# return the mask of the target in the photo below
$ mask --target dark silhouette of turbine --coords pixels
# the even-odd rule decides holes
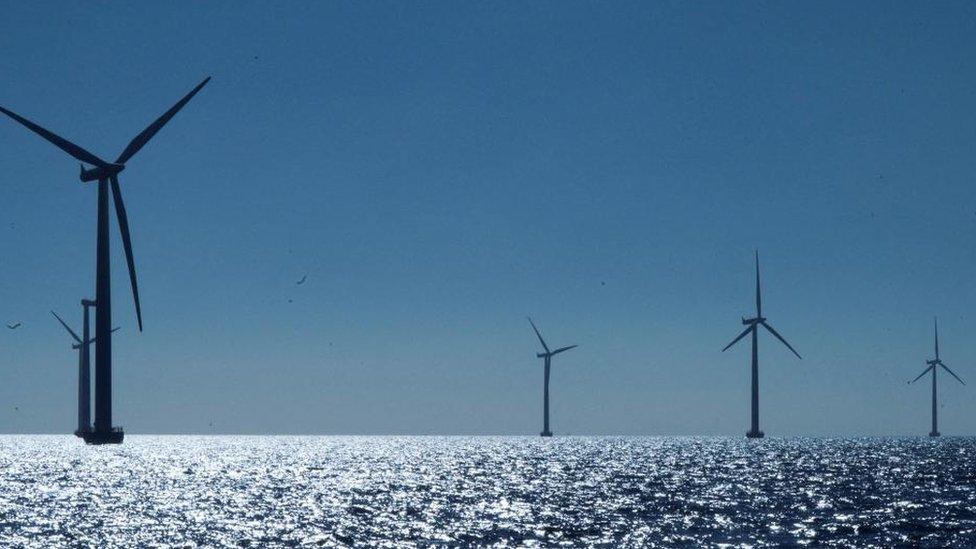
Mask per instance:
[[[937,318],[935,320],[935,358],[926,362],[927,368],[915,378],[907,383],[912,384],[931,371],[932,375],[932,403],[931,428],[930,437],[939,437],[938,424],[937,401],[937,375],[938,367],[941,367],[963,385],[966,383],[960,378],[941,361],[939,350],[938,329]]]
[[[762,438],[764,434],[759,427],[759,405],[758,360],[758,326],[762,326],[778,339],[798,357],[802,359],[795,349],[768,323],[766,318],[762,316],[762,308],[758,252],[757,250],[755,255],[756,273],[756,317],[748,319],[743,318],[742,323],[748,327],[721,351],[724,352],[747,335],[751,334],[752,347],[751,390],[751,426],[746,436],[750,438]]]
[[[108,162],[71,142],[5,108],[0,107],[2,112],[70,155],[82,164],[80,178],[82,182],[98,181],[97,214],[96,273],[96,311],[95,332],[96,366],[95,423],[94,428],[85,434],[85,441],[90,444],[121,443],[124,437],[123,429],[112,426],[111,285],[109,246],[109,211],[108,198],[111,193],[119,224],[120,234],[125,254],[139,329],[142,332],[141,309],[127,216],[118,181],[118,174],[125,169],[127,162],[196,94],[208,83],[209,76],[134,138],[130,142],[114,162]],[[95,167],[86,168],[86,164]]]
[[[50,311],[53,315],[75,341],[71,348],[79,351],[78,380],[78,422],[75,435],[84,438],[91,429],[90,410],[91,406],[90,399],[90,345],[96,338],[89,338],[89,318],[88,309],[96,304],[93,300],[82,299],[81,304],[83,308],[83,324],[82,337],[78,336],[56,312]],[[118,331],[118,326],[111,331]]]
[[[551,437],[552,433],[549,427],[549,384],[550,376],[551,358],[555,355],[574,348],[579,345],[573,345],[561,348],[551,351],[544,340],[531,318],[528,319],[545,352],[536,354],[538,358],[543,358],[544,362],[544,412],[543,431],[539,434],[543,437]]]

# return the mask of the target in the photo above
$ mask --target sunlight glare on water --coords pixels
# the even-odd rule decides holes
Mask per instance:
[[[87,447],[69,436],[1,436],[0,441],[0,545],[25,547],[140,545],[155,544],[250,547],[310,545],[427,546],[691,546],[721,544],[739,547],[785,545],[886,547],[897,543],[935,547],[976,545],[975,439],[788,439],[588,437],[358,437],[129,436],[123,446]]]

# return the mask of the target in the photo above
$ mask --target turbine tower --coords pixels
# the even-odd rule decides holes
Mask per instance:
[[[932,372],[932,414],[931,419],[932,425],[929,437],[939,437],[938,424],[937,399],[937,374],[939,365],[963,385],[966,383],[960,378],[941,361],[939,351],[938,329],[937,318],[935,320],[935,359],[926,361],[927,367],[920,375],[907,383],[912,384],[930,371]]]
[[[88,311],[89,307],[94,306],[95,302],[84,298],[81,302],[83,309],[83,323],[82,338],[78,336],[56,312],[51,311],[52,314],[77,343],[72,344],[72,349],[79,351],[78,381],[78,423],[75,435],[84,438],[86,433],[91,432],[90,407],[90,345],[95,339],[89,337],[89,316]],[[111,331],[114,332],[120,328],[116,327]]]
[[[549,426],[549,387],[551,360],[553,356],[576,347],[578,345],[573,345],[561,348],[551,351],[544,340],[531,318],[528,319],[545,352],[536,354],[538,358],[543,358],[544,362],[544,404],[543,431],[539,434],[543,437],[551,437],[552,433]]]
[[[795,349],[770,325],[762,314],[762,307],[758,250],[755,255],[756,271],[756,317],[747,319],[743,318],[741,323],[748,327],[723,349],[723,352],[730,348],[747,335],[751,333],[752,349],[751,378],[751,426],[746,435],[749,438],[762,438],[764,434],[759,427],[759,414],[758,343],[758,326],[762,326],[778,339],[798,357],[802,359]]]
[[[82,182],[97,181],[96,301],[95,338],[96,361],[95,368],[95,416],[94,429],[85,433],[84,440],[91,444],[121,443],[124,437],[123,429],[112,425],[111,283],[109,247],[109,193],[111,193],[119,224],[120,234],[125,254],[139,329],[142,332],[141,310],[128,222],[117,175],[126,168],[125,164],[197,93],[208,83],[209,76],[133,139],[114,162],[109,162],[19,115],[2,107],[0,111],[29,129],[81,162],[80,178]],[[86,169],[85,164],[95,167]]]

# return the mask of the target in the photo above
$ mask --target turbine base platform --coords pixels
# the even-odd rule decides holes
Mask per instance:
[[[929,437],[939,437],[941,436],[939,432],[935,431],[933,431],[929,433]]]
[[[124,431],[120,428],[114,428],[110,431],[105,432],[91,431],[83,432],[81,436],[85,440],[86,444],[94,445],[111,444],[122,444],[124,437]]]
[[[83,439],[91,433],[90,429],[79,429],[73,432],[74,436],[78,437]]]
[[[553,437],[552,432],[548,431],[544,431],[540,433],[541,438],[542,437]]]
[[[754,438],[759,439],[764,438],[764,433],[761,431],[750,431],[746,433],[747,438]]]

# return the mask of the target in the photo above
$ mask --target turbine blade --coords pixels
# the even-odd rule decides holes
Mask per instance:
[[[102,160],[95,155],[46,129],[0,106],[0,111],[13,119],[70,155],[79,161],[105,168],[110,164]]]
[[[555,355],[562,352],[572,349],[577,347],[579,345],[570,345],[572,346],[568,346],[561,348],[560,348],[554,351],[552,351],[551,355]]]
[[[134,300],[139,330],[142,331],[141,309],[136,276],[127,216],[120,190],[117,177],[112,175],[111,180],[111,187],[115,208],[119,223],[121,237],[124,248]]]
[[[930,371],[934,366],[935,365],[930,365],[920,374],[915,378],[912,380],[908,382],[908,384],[912,384],[913,383],[922,377]]]
[[[95,342],[97,338],[97,336],[91,338],[84,344],[90,344]],[[111,330],[111,334],[121,329],[120,327],[116,327]],[[79,340],[79,344],[74,347],[78,348],[81,344]]]
[[[937,318],[936,316],[934,321],[935,331],[935,357],[937,361],[939,358],[939,348],[938,331],[938,327]]]
[[[722,349],[722,353],[727,350],[744,337],[752,330],[754,329],[754,324],[748,327],[731,342],[727,346]]]
[[[133,156],[178,112],[185,106],[185,104],[209,82],[210,77],[207,77],[172,107],[157,119],[133,139],[119,156],[116,162],[120,164],[124,164]]]
[[[768,331],[778,339],[794,353],[798,358],[802,360],[802,358],[792,346],[774,329],[763,320],[762,324]]]
[[[551,353],[548,347],[534,323],[530,317],[527,317],[540,342],[547,353]]]
[[[51,313],[76,341],[80,344],[82,341],[80,337],[62,320],[60,316],[59,317],[52,309]]]
[[[762,310],[760,282],[760,273],[758,251],[757,249],[755,253],[756,273],[756,295],[757,317],[760,318],[762,317]]]
[[[961,384],[966,385],[965,382],[943,363],[940,360],[939,365],[940,365],[951,375],[958,380]]]

